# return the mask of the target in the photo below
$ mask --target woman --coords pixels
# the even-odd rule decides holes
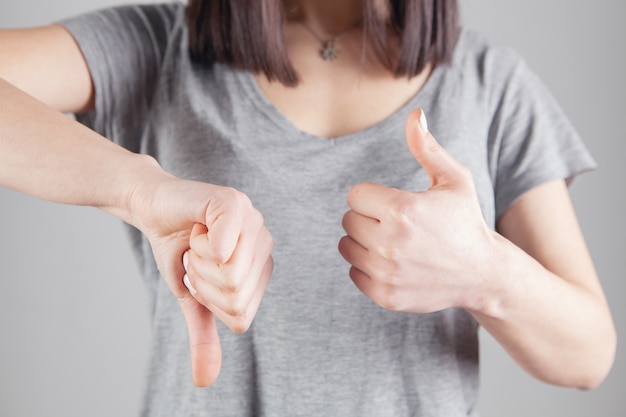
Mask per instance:
[[[191,2],[187,12],[179,5],[132,8],[104,12],[33,31],[3,33],[1,45],[9,46],[0,76],[58,110],[78,112],[80,120],[131,151],[153,155],[157,160],[126,151],[36,102],[7,83],[2,83],[2,129],[1,183],[45,199],[101,207],[141,230],[136,246],[152,296],[156,337],[144,415],[317,415],[465,415],[472,414],[477,384],[477,325],[485,326],[527,371],[548,382],[591,389],[601,381],[611,365],[615,341],[611,319],[567,196],[565,182],[594,165],[562,114],[523,63],[509,51],[491,47],[474,34],[457,32],[455,2],[371,2],[364,8],[359,1],[255,2],[229,10],[227,2]],[[22,68],[42,68],[41,63],[56,63],[47,79],[31,76]],[[196,385],[215,384],[208,390],[194,390],[188,380],[188,344]],[[179,302],[189,329],[189,344],[173,296],[164,289],[165,282]],[[220,344],[212,314],[228,327],[242,334],[220,330]],[[217,377],[223,352],[222,375]]]

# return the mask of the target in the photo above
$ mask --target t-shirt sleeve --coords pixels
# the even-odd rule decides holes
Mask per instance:
[[[491,154],[491,168],[495,189],[496,219],[500,217],[522,194],[539,185],[552,180],[565,179],[568,184],[578,175],[595,168],[595,162],[581,139],[555,99],[540,80],[514,52],[508,51],[492,58],[492,66],[507,65],[508,71],[501,71],[505,76],[497,82],[501,87],[496,89],[492,100],[493,117],[489,132]],[[510,64],[498,64],[505,61]]]
[[[160,67],[167,49],[171,34],[184,6],[177,3],[163,5],[149,5],[127,6],[101,10],[60,22],[72,35],[82,51],[91,74],[95,93],[95,110],[89,113],[76,115],[78,120],[104,136],[136,152],[140,151],[139,136],[148,116],[155,88],[159,78]]]

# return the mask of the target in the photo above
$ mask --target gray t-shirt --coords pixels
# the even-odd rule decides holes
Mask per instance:
[[[434,416],[449,417],[474,415],[478,386],[478,324],[465,310],[451,309],[431,314],[395,313],[380,308],[358,290],[348,277],[348,265],[337,251],[348,188],[365,180],[412,191],[427,189],[430,180],[405,147],[404,120],[411,109],[423,107],[434,135],[452,155],[472,170],[485,219],[490,226],[522,193],[548,180],[572,177],[594,166],[593,160],[551,96],[519,57],[508,49],[491,46],[474,33],[462,32],[451,65],[437,67],[421,91],[393,115],[371,128],[331,140],[301,132],[264,98],[252,75],[220,64],[202,67],[189,60],[183,4],[117,8],[63,22],[81,46],[92,74],[96,93],[96,111],[78,119],[129,150],[153,154],[167,171],[181,177],[234,187],[246,193],[263,215],[275,241],[275,271],[250,331],[237,335],[222,326],[223,364],[219,380],[210,388],[198,389],[192,383],[186,326],[177,302],[160,277],[147,242],[134,228],[131,235],[151,301],[153,339],[142,416],[377,416]]]

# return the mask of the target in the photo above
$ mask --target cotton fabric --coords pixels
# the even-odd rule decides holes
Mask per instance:
[[[322,138],[300,131],[266,100],[251,74],[220,64],[204,66],[190,62],[183,4],[129,6],[101,11],[62,22],[78,42],[92,73],[96,102],[94,113],[78,115],[79,120],[129,150],[153,155],[165,170],[179,177],[234,187],[247,194],[262,214],[275,240],[275,270],[251,329],[244,334],[235,334],[220,324],[223,355],[222,371],[215,385],[201,389],[192,384],[186,325],[176,300],[160,277],[147,240],[136,229],[128,228],[149,294],[153,336],[142,416],[377,416],[403,416],[438,417],[475,416],[478,386],[478,325],[471,315],[459,308],[428,314],[397,313],[381,309],[357,289],[348,277],[349,266],[336,251],[349,188],[365,180],[410,191],[426,190],[431,181],[407,149],[404,130],[406,116],[414,107],[425,109],[430,130],[446,150],[472,171],[484,218],[490,226],[525,192],[552,179],[572,179],[595,164],[572,126],[544,86],[515,52],[489,43],[473,32],[462,32],[451,64],[436,67],[421,91],[397,112],[373,127],[338,138]]]

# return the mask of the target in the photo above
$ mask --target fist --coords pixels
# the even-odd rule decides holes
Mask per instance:
[[[181,307],[188,329],[193,376],[196,386],[206,386],[212,384],[218,376],[221,366],[222,352],[215,317],[219,319],[235,332],[244,332],[250,325],[258,308],[271,274],[273,266],[272,251],[273,241],[260,213],[252,204],[247,196],[235,189],[175,178],[168,175],[160,175],[149,187],[141,188],[134,199],[136,226],[149,238],[159,270]]]

